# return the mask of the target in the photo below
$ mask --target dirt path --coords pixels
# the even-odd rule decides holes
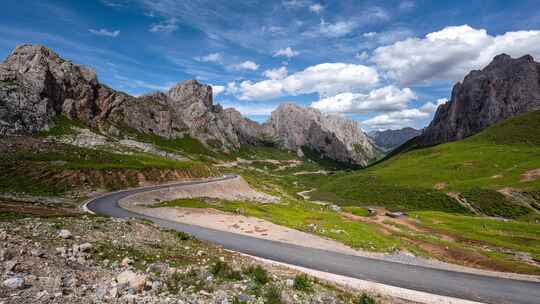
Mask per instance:
[[[366,256],[366,254],[355,250],[345,245],[338,242],[307,233],[277,225],[262,219],[227,213],[213,209],[181,208],[148,208],[130,205],[121,205],[135,212],[147,215],[218,230],[236,233],[264,239],[282,242],[321,249],[349,254]]]

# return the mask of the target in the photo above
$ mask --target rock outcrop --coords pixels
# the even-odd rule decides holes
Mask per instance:
[[[210,146],[226,151],[239,147],[241,143],[227,115],[220,106],[213,105],[212,90],[210,86],[203,85],[193,80],[181,82],[165,93],[158,92],[140,97],[135,97],[119,92],[99,83],[93,70],[72,63],[61,58],[51,50],[41,45],[21,45],[14,50],[0,66],[0,135],[32,134],[49,128],[52,118],[61,114],[113,135],[119,135],[122,128],[130,128],[140,132],[170,138],[193,137]]]
[[[289,150],[296,151],[301,154],[302,148],[306,148],[316,151],[329,158],[345,163],[362,165],[366,165],[378,156],[378,151],[369,140],[359,127],[357,122],[339,116],[322,114],[319,110],[312,108],[304,108],[294,104],[288,103],[283,103],[272,113],[268,122],[263,125],[263,132],[267,137],[275,139],[279,145]]]
[[[369,133],[369,136],[377,146],[383,149],[387,150],[391,150],[401,145],[411,139],[422,134],[422,131],[409,127],[405,127],[405,128],[394,130],[375,131]]]
[[[483,69],[470,72],[464,79],[462,83],[458,83],[454,86],[450,101],[440,106],[437,110],[434,119],[426,129],[421,139],[421,145],[432,145],[461,139],[475,134],[487,127],[507,118],[526,112],[540,110],[540,63],[535,62],[533,58],[528,55],[514,59],[504,53],[495,57],[489,65]]]
[[[188,137],[197,139],[212,149],[227,152],[238,149],[243,144],[253,145],[276,141],[281,147],[301,153],[301,148],[310,148],[329,158],[342,162],[365,165],[376,156],[376,150],[355,122],[340,117],[323,115],[318,110],[286,104],[279,107],[268,122],[262,125],[245,118],[235,109],[224,109],[219,105],[213,105],[212,87],[192,80],[179,83],[166,92],[157,92],[138,97],[119,92],[99,83],[94,71],[63,59],[51,50],[41,45],[21,45],[16,48],[0,66],[0,135],[34,134],[50,128],[54,117],[64,115],[70,119],[79,121],[106,134],[121,137],[132,131],[172,139]]]

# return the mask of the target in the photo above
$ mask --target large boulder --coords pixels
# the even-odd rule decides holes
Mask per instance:
[[[477,133],[487,127],[507,118],[526,112],[540,110],[540,63],[535,62],[533,58],[528,55],[514,59],[504,53],[495,57],[489,65],[483,69],[470,72],[464,79],[462,83],[458,83],[454,86],[450,101],[442,105],[437,109],[434,119],[426,129],[420,141],[422,145],[430,145],[459,140]]]

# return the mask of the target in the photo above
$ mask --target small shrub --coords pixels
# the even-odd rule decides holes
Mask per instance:
[[[376,304],[376,301],[371,297],[365,293],[363,293],[358,299],[356,303],[359,304]]]
[[[228,263],[220,261],[217,262],[211,266],[210,271],[214,276],[214,277],[222,279],[229,280],[237,281],[242,279],[242,276],[240,272],[233,269]]]
[[[264,295],[264,303],[267,304],[281,304],[283,303],[281,299],[281,292],[277,285],[272,285],[267,288],[267,289]]]
[[[189,234],[184,232],[183,232],[180,231],[176,232],[177,239],[178,238],[183,241],[187,241],[195,239],[194,238],[193,236]]]
[[[267,270],[266,270],[259,265],[255,266],[251,266],[247,268],[243,271],[245,275],[249,276],[254,282],[260,285],[264,285],[268,283],[270,280],[269,274],[268,274]]]
[[[307,292],[311,292],[313,289],[312,283],[308,277],[304,274],[299,274],[301,275],[297,275],[294,280],[294,286],[293,284],[294,289],[301,291]]]

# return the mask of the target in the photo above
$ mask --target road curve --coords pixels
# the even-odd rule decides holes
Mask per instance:
[[[228,249],[267,259],[312,269],[393,286],[440,295],[487,303],[500,304],[510,303],[535,304],[540,304],[540,283],[516,280],[436,269],[350,255],[278,242],[171,221],[140,214],[121,208],[118,203],[120,199],[134,194],[158,189],[203,183],[210,183],[228,179],[237,178],[233,174],[209,180],[181,182],[172,184],[125,190],[107,194],[89,201],[86,205],[88,209],[97,214],[120,218],[138,218],[150,220],[162,227],[187,232],[202,240],[218,244]]]

